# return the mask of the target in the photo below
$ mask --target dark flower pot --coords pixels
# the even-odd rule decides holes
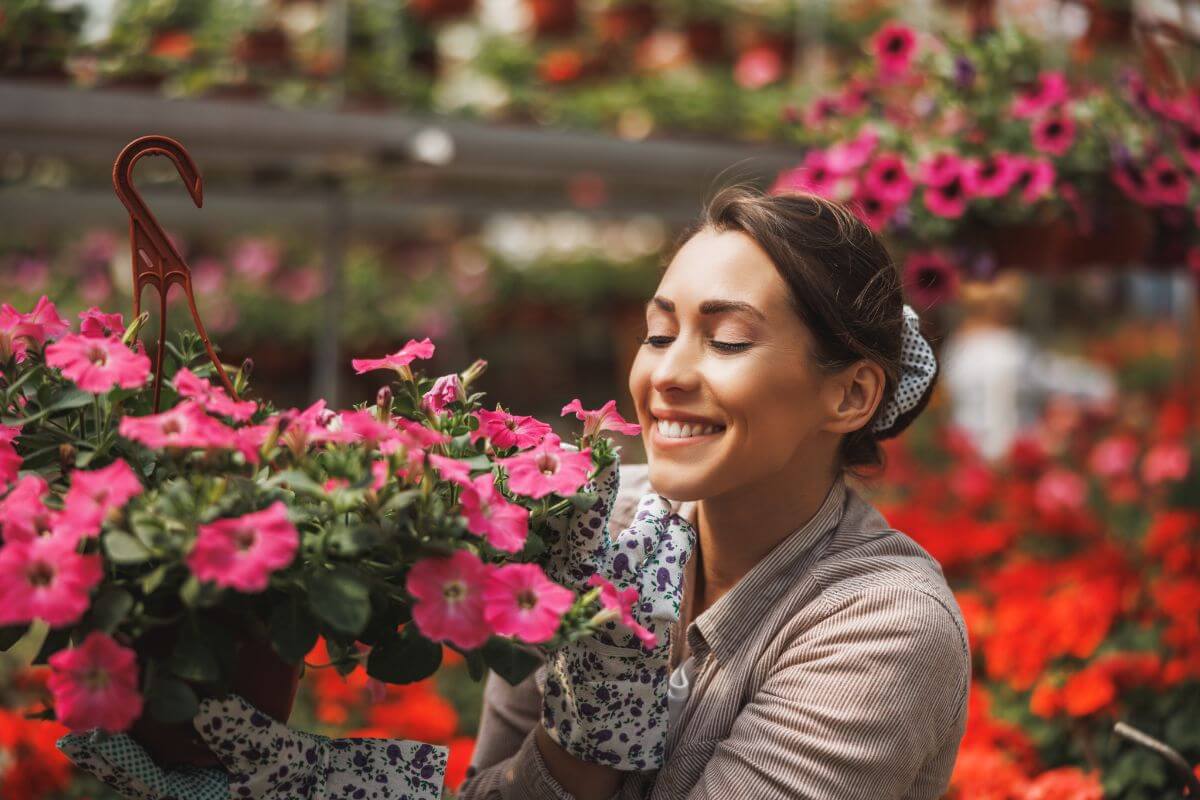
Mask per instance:
[[[231,690],[275,720],[286,722],[292,711],[299,683],[301,664],[289,664],[282,659],[266,639],[239,635]],[[217,758],[204,743],[190,721],[181,723],[165,723],[154,720],[147,711],[133,726],[129,734],[144,747],[156,763],[165,767],[219,767]],[[170,652],[176,632],[172,630],[145,636],[138,642],[139,660],[144,663],[143,655],[164,655]],[[206,696],[199,687],[193,686],[201,697]]]

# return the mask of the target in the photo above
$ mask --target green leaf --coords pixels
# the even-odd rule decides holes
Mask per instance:
[[[395,634],[383,640],[372,649],[367,662],[367,674],[386,683],[400,684],[411,683],[425,678],[435,673],[442,660],[442,647],[414,631],[414,626],[408,626],[402,634]]]
[[[88,614],[88,623],[93,630],[98,630],[111,634],[125,618],[134,605],[134,598],[130,593],[118,587],[110,586],[102,590],[93,602]]]
[[[276,651],[289,663],[298,663],[315,645],[318,635],[318,630],[315,622],[310,615],[298,602],[289,599],[276,605],[272,612],[268,623],[271,641]]]
[[[6,652],[21,639],[25,636],[29,629],[28,625],[22,624],[20,625],[15,625],[0,627],[0,652]]]
[[[322,486],[305,473],[299,470],[285,470],[266,481],[264,485],[271,488],[285,488],[297,493],[323,498],[326,494]]]
[[[411,489],[399,492],[389,498],[383,505],[381,510],[382,514],[386,515],[397,512],[406,508],[414,502],[421,494],[419,489]]]
[[[327,546],[331,555],[343,557],[359,555],[373,548],[379,541],[379,533],[375,528],[360,525],[352,527],[338,526],[329,534]]]
[[[55,412],[77,409],[92,403],[94,395],[76,387],[71,387],[36,413],[28,417],[5,417],[2,421],[4,425],[26,426],[38,421]]]
[[[152,554],[140,541],[130,534],[122,531],[110,531],[104,535],[103,541],[105,552],[112,561],[122,564],[134,564],[144,562],[150,558]]]
[[[182,679],[199,682],[214,682],[220,679],[221,673],[218,661],[213,651],[206,642],[197,637],[193,637],[185,630],[181,630],[168,663],[171,672]]]
[[[569,496],[569,500],[574,508],[579,511],[586,511],[594,506],[598,498],[598,494],[591,492],[579,492]]]
[[[480,454],[466,459],[460,459],[473,471],[487,471],[492,469],[492,463],[487,454]]]
[[[485,677],[487,666],[482,653],[478,650],[473,650],[466,653],[465,661],[468,671],[469,676],[476,682],[480,681]]]
[[[221,589],[215,584],[211,582],[201,582],[193,575],[188,578],[180,589],[179,595],[182,601],[189,607],[208,607],[214,605],[220,597]]]
[[[482,655],[487,665],[511,685],[516,685],[533,673],[543,661],[540,655],[508,639],[492,636],[482,648]]]
[[[70,641],[69,630],[65,628],[50,629],[38,652],[31,663],[36,665],[47,664],[50,656],[67,647]]]
[[[149,573],[141,577],[140,582],[141,588],[144,594],[148,595],[153,593],[163,582],[170,570],[170,565],[165,564],[158,567]]]
[[[148,689],[146,697],[148,711],[155,720],[167,723],[189,722],[198,713],[198,700],[193,690],[185,683],[177,679],[158,677]]]
[[[308,579],[309,592],[308,597],[310,606],[315,615],[339,631],[347,634],[358,635],[366,625],[372,613],[368,587],[356,573],[346,568],[338,568],[331,571],[322,571],[311,574]]]

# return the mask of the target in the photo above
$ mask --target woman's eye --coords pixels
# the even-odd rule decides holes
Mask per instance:
[[[647,336],[641,341],[645,344],[648,344],[654,347],[663,347],[667,345],[672,341],[673,337],[665,336]]]
[[[712,340],[711,343],[713,347],[724,352],[740,352],[745,350],[752,346],[752,343],[747,342],[739,343],[731,343]]]

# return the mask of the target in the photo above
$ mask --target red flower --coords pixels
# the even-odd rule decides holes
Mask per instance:
[[[1085,772],[1075,767],[1062,767],[1044,773],[1033,780],[1021,796],[1022,800],[1104,800],[1104,791],[1097,773]]]
[[[566,48],[549,51],[543,58],[539,66],[539,73],[544,81],[551,83],[567,83],[575,80],[582,74],[583,66],[583,58],[577,50]]]
[[[58,751],[55,745],[56,740],[69,731],[66,727],[54,722],[26,719],[23,715],[0,708],[0,796],[12,800],[38,800],[55,795],[69,785],[74,773],[70,761]]]

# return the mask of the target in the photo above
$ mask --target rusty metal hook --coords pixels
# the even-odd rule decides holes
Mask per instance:
[[[160,301],[159,334],[155,364],[154,409],[159,410],[166,336],[167,296],[172,285],[181,284],[186,295],[194,324],[222,384],[232,398],[238,399],[237,393],[216,354],[198,313],[193,292],[190,269],[138,192],[132,181],[132,171],[137,161],[145,155],[164,155],[174,163],[196,207],[203,207],[203,186],[199,171],[185,148],[176,140],[160,135],[147,135],[134,140],[123,149],[113,164],[113,182],[115,193],[130,214],[130,236],[133,283],[134,317],[140,315],[142,289],[150,284],[157,289]]]

